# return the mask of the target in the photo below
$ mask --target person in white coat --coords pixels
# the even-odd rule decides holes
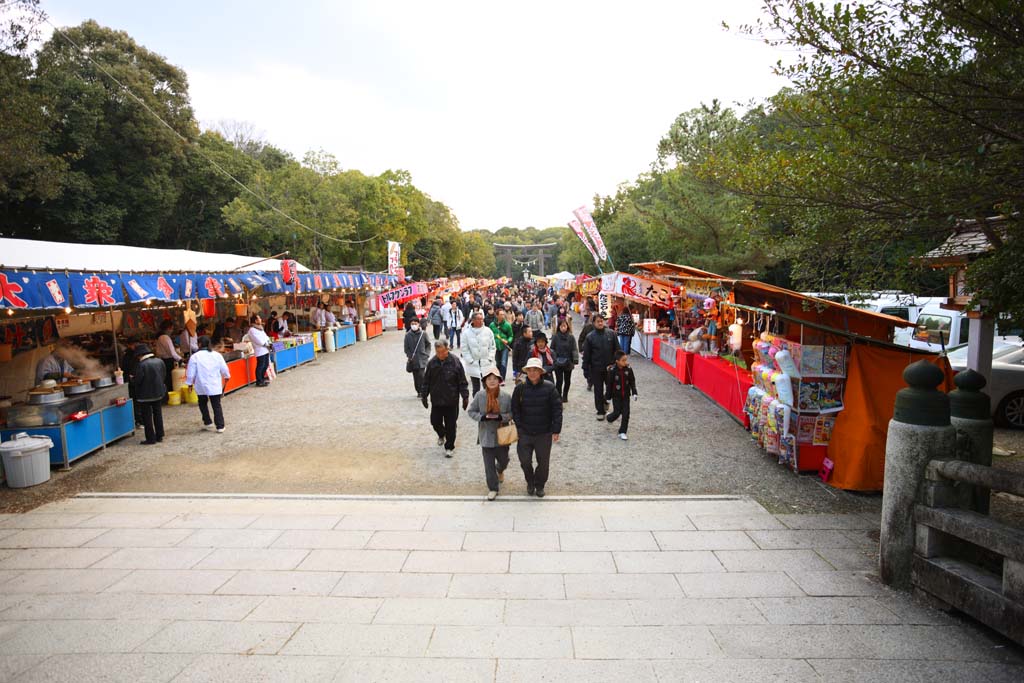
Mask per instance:
[[[471,382],[474,396],[480,389],[481,378],[486,370],[493,366],[496,349],[496,345],[492,331],[483,325],[484,315],[481,311],[477,310],[470,315],[470,325],[464,328],[463,333],[462,359]]]
[[[199,350],[189,357],[186,374],[186,382],[189,387],[194,387],[198,397],[198,402],[203,422],[203,429],[208,430],[214,427],[219,434],[225,432],[225,425],[221,401],[226,381],[230,379],[230,372],[222,355],[211,350],[211,339],[204,335],[198,339]],[[211,420],[208,404],[213,407],[213,419]]]

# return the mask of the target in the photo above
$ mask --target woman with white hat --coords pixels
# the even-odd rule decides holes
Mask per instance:
[[[499,485],[504,479],[504,473],[509,461],[509,445],[499,445],[497,435],[499,426],[508,424],[512,420],[511,396],[500,388],[501,377],[497,368],[491,367],[483,372],[483,390],[476,393],[471,401],[467,411],[469,416],[478,423],[478,442],[482,449],[486,480],[489,491],[486,499],[493,500],[498,496]]]

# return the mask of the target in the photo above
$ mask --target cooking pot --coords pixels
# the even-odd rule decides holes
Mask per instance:
[[[93,388],[97,389],[112,386],[115,384],[114,377],[106,376],[93,379],[91,383]]]
[[[35,389],[29,392],[28,399],[28,404],[41,405],[59,403],[65,400],[65,395],[63,391],[59,389]]]
[[[89,382],[81,381],[65,382],[61,386],[65,395],[69,396],[87,393],[93,391],[93,385]]]

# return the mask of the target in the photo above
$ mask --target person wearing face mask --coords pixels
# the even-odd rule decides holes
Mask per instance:
[[[421,392],[424,371],[430,356],[430,344],[425,331],[421,329],[419,320],[414,318],[407,329],[406,335],[404,339],[404,348],[407,359],[406,368],[413,376],[415,390],[418,396]]]

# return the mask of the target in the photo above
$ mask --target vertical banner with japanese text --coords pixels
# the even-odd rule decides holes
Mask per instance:
[[[577,236],[583,243],[593,258],[596,265],[599,265],[599,258],[593,246],[586,236],[583,229],[582,225],[579,220],[574,218],[575,219],[569,221],[568,224]]]
[[[608,260],[608,255],[607,250],[594,221],[589,211],[585,206],[582,206],[572,212],[581,223],[593,242],[599,256],[603,260]]]
[[[398,271],[401,266],[401,245],[399,242],[389,241],[387,243],[388,269],[388,275],[397,275]]]

